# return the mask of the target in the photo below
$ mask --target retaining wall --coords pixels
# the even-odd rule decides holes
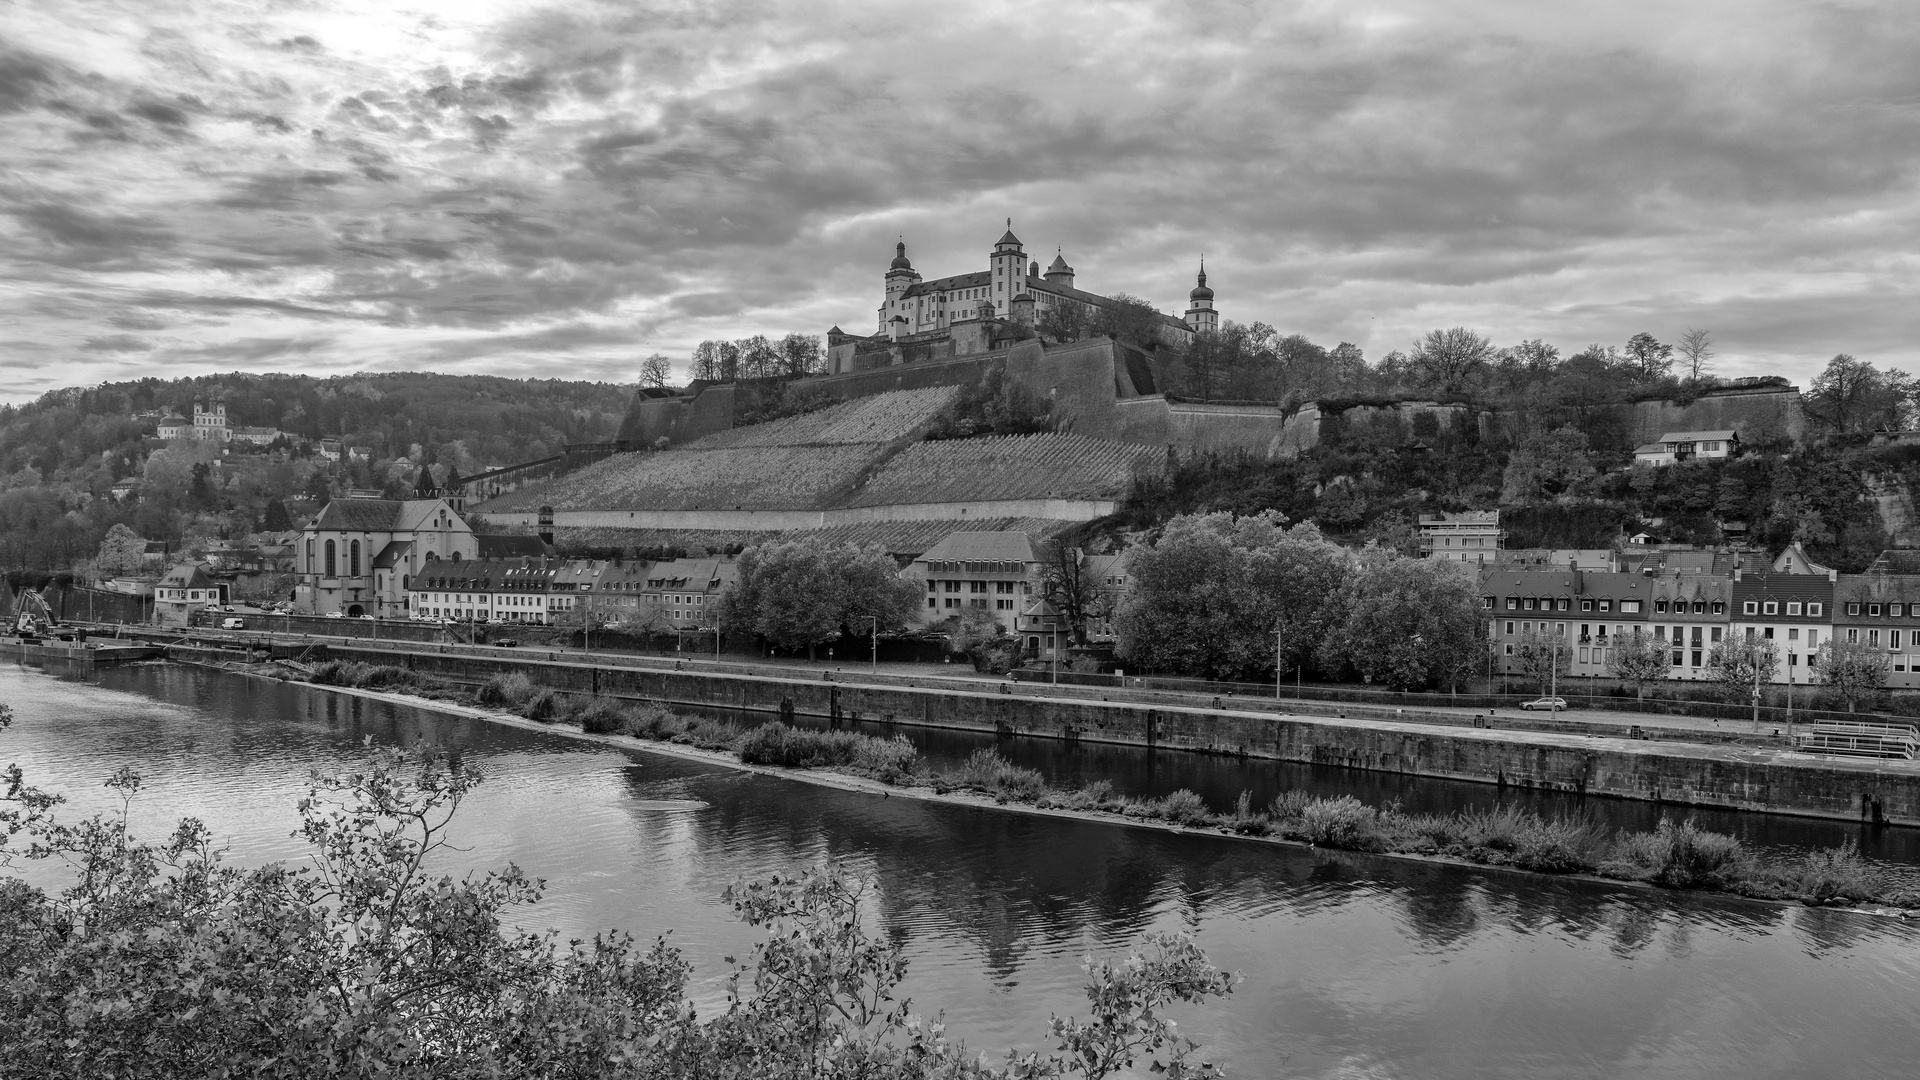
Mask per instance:
[[[510,661],[447,654],[379,652],[342,647],[332,653],[373,663],[402,663],[423,673],[477,683],[512,668],[537,683],[560,690],[637,697],[705,707],[776,712],[787,702],[797,712],[821,717],[1252,756],[1325,765],[1672,803],[1920,826],[1920,770],[1867,762],[1785,760],[1773,751],[1461,729],[1454,730],[1404,723],[1258,715],[1118,702],[1029,698],[1000,693],[875,686],[707,672],[610,668],[530,658]]]

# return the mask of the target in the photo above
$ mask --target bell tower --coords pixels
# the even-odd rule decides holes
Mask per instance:
[[[1184,320],[1195,333],[1210,333],[1218,331],[1218,314],[1214,307],[1214,293],[1208,286],[1202,257],[1196,286],[1190,293],[1190,305],[1185,313]]]
[[[921,277],[913,268],[906,254],[904,241],[896,244],[896,254],[885,276],[885,300],[879,311],[878,320],[880,330],[885,333],[893,316],[904,316],[908,305],[906,294],[911,286],[920,282]]]

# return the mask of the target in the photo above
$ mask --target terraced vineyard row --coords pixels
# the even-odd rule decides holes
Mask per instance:
[[[1067,528],[1072,522],[1034,518],[984,518],[972,520],[873,521],[809,530],[706,530],[627,528],[604,526],[561,526],[555,529],[556,541],[563,550],[579,548],[623,548],[636,549],[678,547],[693,551],[719,551],[734,545],[752,545],[812,536],[828,543],[878,544],[889,553],[918,556],[954,532],[1020,531],[1046,537]],[[531,526],[516,531],[531,533]]]
[[[931,442],[910,446],[887,462],[870,480],[841,505],[853,507],[988,500],[1056,498],[1111,498],[1123,493],[1137,466],[1156,460],[1156,452],[1149,447],[1063,434],[1037,434]]]
[[[886,392],[837,405],[815,412],[716,433],[686,444],[686,449],[706,449],[834,444],[884,443],[916,435],[959,396],[961,388],[949,386]]]
[[[568,475],[504,495],[477,508],[482,513],[527,512],[549,504],[557,510],[759,510],[812,509],[855,480],[885,448],[870,443],[797,447],[770,446],[648,452],[620,454]]]

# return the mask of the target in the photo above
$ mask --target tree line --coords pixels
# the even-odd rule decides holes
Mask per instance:
[[[723,382],[741,380],[789,379],[822,373],[825,369],[825,357],[820,336],[790,333],[778,339],[759,334],[735,340],[706,340],[699,343],[692,352],[688,365],[689,377],[694,380]],[[661,354],[654,354],[643,361],[641,372],[643,385],[659,388],[667,386],[674,368],[671,359]]]

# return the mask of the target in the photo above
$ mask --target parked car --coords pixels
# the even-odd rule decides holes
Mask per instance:
[[[325,617],[330,618],[343,618],[345,617],[343,613],[338,611],[327,612]]]
[[[1529,711],[1538,710],[1554,712],[1568,710],[1568,703],[1564,698],[1556,697],[1543,697],[1520,704],[1521,709]]]
[[[235,617],[230,617],[222,620],[218,627],[223,630],[244,630],[246,627],[243,619]]]
[[[519,643],[516,639],[508,638],[502,638],[491,643],[497,647],[506,648],[513,648],[518,647]]]

